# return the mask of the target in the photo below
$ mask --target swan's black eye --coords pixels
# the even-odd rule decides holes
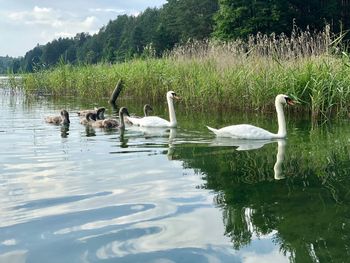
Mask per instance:
[[[176,93],[172,93],[172,96],[176,96]]]

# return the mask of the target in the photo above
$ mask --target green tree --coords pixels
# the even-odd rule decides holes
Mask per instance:
[[[20,63],[20,59],[18,58],[17,58],[13,60],[9,69],[10,69],[11,72],[15,74],[20,72],[21,67]]]
[[[178,43],[185,42],[189,39],[204,39],[209,37],[213,30],[213,14],[218,10],[218,0],[169,0],[162,8],[149,8],[137,16],[122,15],[111,21],[96,34],[92,36],[86,33],[79,33],[73,38],[60,38],[52,41],[40,47],[40,50],[34,50],[28,51],[25,57],[21,60],[22,68],[26,71],[33,71],[33,63],[37,63],[50,67],[56,65],[60,59],[70,63],[97,63],[103,61],[112,63],[129,59],[142,55],[146,46],[156,50],[152,53],[159,56],[166,50],[173,48]]]
[[[346,24],[348,19],[343,9],[347,7],[343,6],[346,1],[336,0],[332,1],[314,0],[305,1],[297,0],[289,0],[289,11],[295,20],[297,25],[303,29],[308,26],[313,29],[322,29],[326,23],[332,24],[334,33],[339,31],[340,23]]]
[[[268,34],[273,32],[278,34],[283,32],[288,34],[292,31],[294,24],[304,30],[308,27],[313,30],[322,30],[327,22],[332,25],[333,32],[339,32],[341,24],[348,25],[349,21],[348,16],[349,12],[344,12],[344,1],[337,0],[333,1],[313,0],[308,1],[294,0],[269,0],[265,1],[259,0],[219,0],[219,10],[215,16],[215,27],[213,35],[214,37],[225,40],[241,37],[246,37],[250,34],[255,34],[259,32]],[[350,9],[348,4],[347,9]]]
[[[270,0],[266,1],[252,0],[219,0],[219,10],[215,16],[215,25],[214,36],[220,39],[226,40],[241,37],[245,37],[250,34],[254,34],[258,32],[269,33],[273,32],[278,33],[284,32],[289,27],[293,26],[293,18],[289,12],[288,3],[286,0]]]
[[[111,21],[110,21],[106,27],[101,29],[99,33],[99,36],[103,44],[102,52],[102,56],[103,60],[109,62],[113,62],[117,61],[117,56],[116,52],[121,45],[125,32],[124,32],[127,26],[131,21],[130,17],[126,15],[118,16],[117,20]]]
[[[87,41],[86,41],[82,48],[83,50],[83,52],[79,55],[83,56],[80,58],[80,61],[91,64],[94,64],[100,61],[101,59],[102,49],[102,45],[98,38],[97,39],[97,35],[96,35]]]
[[[210,37],[213,30],[213,17],[218,9],[218,0],[168,0],[167,2],[160,11],[161,18],[160,19],[160,23],[157,28],[157,43],[156,47],[160,47],[164,49],[170,49],[177,43],[185,42],[190,39],[202,40]]]
[[[21,64],[21,69],[26,72],[33,72],[33,71],[41,68],[44,66],[43,62],[41,58],[43,53],[43,47],[38,45],[35,48],[27,52],[24,57],[20,64]]]
[[[13,57],[6,56],[4,57],[0,56],[0,74],[6,74],[10,71],[12,71],[12,66],[13,64],[16,59],[12,58]]]

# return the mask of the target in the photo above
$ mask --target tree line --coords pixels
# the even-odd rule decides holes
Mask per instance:
[[[13,64],[14,58],[7,56],[3,57],[5,56],[0,56],[0,75],[2,74],[6,74],[8,73],[8,69],[11,68]]]
[[[169,0],[160,8],[149,8],[137,16],[122,15],[111,21],[94,35],[82,32],[71,38],[58,38],[44,45],[38,45],[26,53],[24,57],[12,59],[9,67],[12,72],[30,72],[51,67],[59,63],[84,64],[91,64],[103,62],[108,63],[122,62],[136,57],[151,56],[158,57],[175,46],[191,40],[200,40],[213,38],[226,41],[239,38],[245,39],[250,35],[259,32],[268,34],[273,33],[280,33],[291,34],[294,25],[302,29],[321,30],[327,24],[331,25],[333,33],[344,31],[350,27],[350,0],[311,0],[307,1],[295,0]]]

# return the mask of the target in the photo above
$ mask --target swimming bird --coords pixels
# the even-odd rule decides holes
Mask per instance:
[[[168,106],[169,113],[169,117],[170,121],[164,119],[157,116],[147,116],[140,118],[128,117],[127,119],[134,125],[136,125],[144,127],[175,127],[177,126],[177,122],[174,108],[173,101],[175,99],[179,99],[179,98],[174,91],[168,91],[166,95]]]
[[[153,110],[153,109],[149,104],[145,104],[143,108],[144,116],[146,116],[144,117],[149,116],[149,112],[152,112]]]
[[[64,109],[60,111],[60,116],[51,116],[45,117],[45,121],[48,123],[56,124],[57,125],[62,124],[66,125],[70,123],[69,117],[69,113],[65,110]]]
[[[229,137],[239,139],[268,139],[281,138],[285,138],[287,134],[286,127],[285,119],[283,109],[283,105],[287,104],[294,105],[294,101],[287,96],[288,95],[280,94],[275,97],[275,105],[277,114],[278,128],[278,133],[276,134],[270,132],[264,129],[248,124],[243,124],[227,126],[220,129],[215,129],[208,126],[206,127],[213,132],[219,137]]]
[[[81,118],[80,121],[80,123],[84,125],[88,125],[92,123],[92,122],[97,120],[97,114],[90,112],[86,114],[85,117],[86,118]]]
[[[98,120],[103,120],[104,118],[104,114],[106,109],[104,107],[100,107],[98,108],[87,110],[82,110],[77,112],[78,116],[83,117],[85,117],[88,113],[92,113],[96,114],[96,116]]]
[[[128,111],[127,108],[123,107],[119,109],[119,118],[120,122],[117,121],[117,120],[109,118],[110,119],[98,120],[90,122],[91,126],[99,128],[116,128],[124,129],[125,127],[124,119],[124,115],[130,116]]]
[[[149,116],[149,112],[152,112],[153,110],[153,109],[149,104],[145,104],[143,108],[144,116],[145,117]],[[128,125],[133,125],[133,123],[127,119],[129,118],[125,116],[124,119],[125,123],[130,124]],[[142,118],[142,117],[134,115],[129,116],[132,118]]]

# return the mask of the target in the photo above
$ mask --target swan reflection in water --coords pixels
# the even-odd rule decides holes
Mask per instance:
[[[175,149],[174,143],[177,131],[176,132],[176,128],[162,128],[140,127],[140,129],[143,133],[145,137],[145,138],[160,137],[168,137],[168,149],[166,153],[169,160],[172,160]]]
[[[176,128],[157,127],[136,127],[143,135],[147,140],[147,138],[160,137],[169,137],[169,141],[174,139],[173,138],[176,136]]]
[[[284,160],[285,155],[285,151],[286,141],[282,139],[277,140],[277,144],[278,142],[277,150],[276,161],[274,167],[274,178],[277,180],[284,179],[285,177],[282,173],[282,164]]]
[[[239,151],[246,151],[250,150],[259,149],[263,147],[264,145],[277,142],[277,148],[276,161],[274,167],[274,176],[275,180],[278,180],[286,178],[285,177],[282,173],[282,164],[284,160],[285,154],[286,140],[284,139],[266,140],[244,140],[228,138],[222,138],[218,137],[210,144],[213,146],[232,146],[237,147],[236,150]]]
[[[145,139],[154,139],[158,138],[161,139],[161,144],[168,144],[168,149],[166,152],[167,155],[169,160],[172,160],[175,149],[174,143],[176,138],[177,130],[176,128],[158,127],[145,127],[135,126],[131,126],[126,129],[135,132],[141,132]],[[168,138],[167,141],[164,141],[165,138]]]

